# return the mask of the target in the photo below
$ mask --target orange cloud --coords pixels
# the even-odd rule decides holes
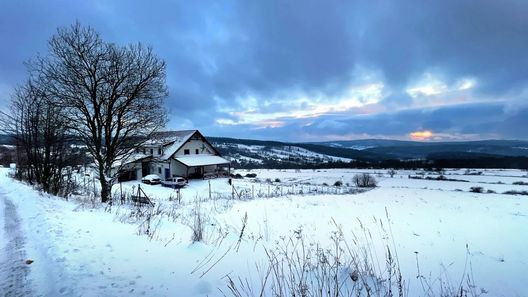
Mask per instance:
[[[428,130],[423,130],[425,131],[419,131],[411,132],[409,135],[412,140],[425,140],[430,139],[433,135],[433,133],[432,132]]]

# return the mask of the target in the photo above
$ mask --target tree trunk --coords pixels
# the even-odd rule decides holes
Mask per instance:
[[[99,165],[99,177],[101,188],[100,195],[101,193],[101,202],[104,203],[108,202],[111,198],[111,184],[107,181],[106,177],[106,173],[104,169],[104,165]]]

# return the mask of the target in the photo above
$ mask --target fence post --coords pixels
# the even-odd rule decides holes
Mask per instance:
[[[254,183],[252,186],[252,199],[255,199],[254,192]]]
[[[211,182],[209,179],[208,183],[209,189],[209,200],[211,200]]]
[[[268,183],[268,199],[270,196],[270,186]]]

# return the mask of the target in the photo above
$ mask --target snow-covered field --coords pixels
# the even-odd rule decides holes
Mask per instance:
[[[387,245],[396,255],[409,296],[427,296],[422,287],[425,281],[436,291],[440,284],[448,281],[456,288],[464,275],[471,275],[476,286],[474,292],[488,292],[483,296],[528,296],[528,196],[500,194],[508,190],[527,191],[528,185],[513,185],[514,182],[528,182],[526,172],[518,170],[481,170],[481,175],[466,175],[464,170],[449,170],[444,173],[447,178],[467,181],[444,181],[421,179],[409,179],[408,175],[436,178],[438,174],[413,171],[399,171],[391,178],[385,170],[256,170],[257,179],[233,180],[235,192],[225,179],[191,181],[181,192],[181,203],[175,202],[175,190],[142,184],[142,188],[155,204],[154,215],[148,220],[138,214],[137,209],[129,205],[100,206],[87,199],[62,199],[39,194],[29,187],[7,178],[5,169],[0,169],[0,261],[0,289],[10,292],[30,292],[37,296],[231,296],[227,287],[228,278],[245,280],[258,292],[262,271],[256,270],[266,266],[266,253],[284,245],[291,238],[302,237],[307,244],[316,244],[322,248],[331,247],[337,230],[341,230],[345,241],[354,248],[368,252],[367,257],[378,273],[383,273]],[[26,276],[23,269],[5,269],[6,265],[27,266],[23,261],[8,261],[6,255],[14,255],[12,245],[5,244],[10,237],[7,226],[16,214],[19,219],[18,227],[24,238],[21,242],[24,252],[15,255],[34,260]],[[337,181],[351,185],[353,175],[368,171],[380,182],[376,189],[357,194],[343,194],[331,186]],[[204,224],[203,242],[191,242],[198,212]],[[115,194],[137,190],[137,182],[128,182],[114,187]],[[471,193],[469,188],[478,186],[498,193]],[[251,194],[247,200],[230,199],[242,191]],[[24,287],[17,291],[4,284],[14,283]],[[300,188],[310,195],[288,194]],[[278,197],[266,198],[267,193],[274,190]]]

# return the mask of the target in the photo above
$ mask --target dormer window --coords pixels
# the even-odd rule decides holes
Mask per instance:
[[[162,153],[162,149],[160,148],[158,148],[158,155],[161,155]]]
[[[197,154],[199,154],[199,149],[196,149],[195,152]]]
[[[151,147],[150,152],[150,154],[153,155],[153,149]]]
[[[190,150],[188,149],[184,149],[184,155],[189,155],[190,154]]]

